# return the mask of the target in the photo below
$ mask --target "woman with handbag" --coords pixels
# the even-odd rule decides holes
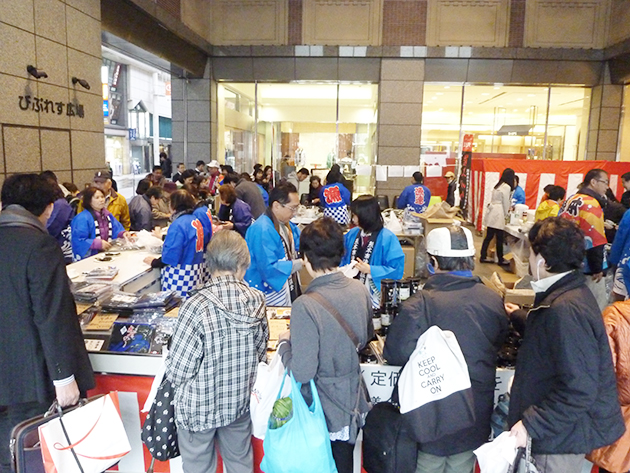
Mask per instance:
[[[301,252],[307,269],[313,279],[305,293],[295,301],[292,308],[290,338],[284,333],[278,351],[298,382],[306,383],[313,378],[319,393],[332,443],[333,456],[339,473],[351,473],[353,465],[353,450],[358,430],[363,424],[365,416],[371,407],[361,376],[357,351],[368,343],[373,334],[371,301],[365,286],[353,279],[348,278],[338,271],[344,249],[342,227],[329,217],[324,217],[307,226],[301,235]]]
[[[246,270],[250,263],[250,256],[245,241],[236,232],[217,232],[208,245],[207,262],[210,278],[209,282],[182,304],[166,364],[166,376],[175,386],[175,418],[178,431],[177,436],[185,473],[214,472],[216,468],[215,438],[226,469],[230,473],[253,473],[253,452],[251,444],[251,421],[249,411],[250,395],[259,361],[266,361],[266,352],[269,333],[265,310],[264,296],[261,292],[248,286],[243,279]]]

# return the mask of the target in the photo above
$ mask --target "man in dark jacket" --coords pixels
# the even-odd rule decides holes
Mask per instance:
[[[53,209],[56,193],[54,185],[36,173],[10,176],[4,183],[1,194],[3,209],[0,215],[0,309],[0,403],[0,472],[10,472],[9,438],[12,428],[21,421],[45,412],[55,397],[63,407],[76,404],[80,395],[94,386],[93,374],[83,340],[61,250],[55,239],[47,233],[45,224]]]
[[[431,276],[422,290],[403,303],[399,314],[392,323],[384,349],[384,356],[390,364],[404,365],[416,347],[418,338],[433,325],[454,333],[461,348],[468,367],[474,400],[475,423],[464,427],[456,433],[419,445],[417,472],[469,473],[473,471],[475,459],[473,451],[487,441],[490,431],[490,419],[493,408],[497,353],[502,345],[507,333],[508,323],[501,298],[473,275],[475,249],[471,232],[458,226],[433,229],[427,237],[427,250],[435,267],[435,274]],[[451,416],[443,418],[443,422],[456,423],[462,420]]]
[[[260,188],[252,181],[243,178],[234,173],[229,173],[225,178],[223,182],[225,184],[229,184],[235,187],[237,197],[250,206],[252,217],[256,219],[265,212],[266,208]]]
[[[508,417],[511,433],[517,437],[517,446],[525,446],[528,434],[532,439],[532,452],[540,473],[580,472],[585,453],[614,442],[626,431],[618,400],[615,375],[607,335],[596,301],[580,271],[584,254],[583,234],[575,223],[561,217],[550,217],[536,223],[530,232],[530,268],[535,281],[531,283],[536,293],[534,308],[526,314],[513,304],[506,304],[506,309],[514,321],[525,325],[518,328],[525,335],[518,355]]]

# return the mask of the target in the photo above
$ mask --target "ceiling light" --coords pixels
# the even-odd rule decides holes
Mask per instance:
[[[436,95],[444,95],[444,93],[442,92],[436,92]]]
[[[526,96],[530,97],[534,97],[537,95],[533,94],[529,94]]]
[[[491,94],[489,93],[483,93],[480,95],[485,96],[487,96]]]
[[[438,111],[443,111],[444,109],[443,108],[439,108]]]
[[[450,89],[450,86],[444,86],[444,89]]]
[[[518,112],[518,109],[513,109],[513,112]]]
[[[517,98],[517,101],[521,101],[524,99],[520,98]]]

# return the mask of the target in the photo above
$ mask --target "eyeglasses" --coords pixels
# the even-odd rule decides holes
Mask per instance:
[[[283,207],[289,209],[292,213],[296,213],[298,209],[299,205],[295,206],[290,206],[285,204],[281,204]]]
[[[609,185],[610,180],[609,182],[609,180],[596,179],[597,182],[605,183],[603,184]]]

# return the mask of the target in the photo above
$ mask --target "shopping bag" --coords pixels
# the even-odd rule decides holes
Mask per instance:
[[[414,439],[420,443],[430,442],[472,426],[475,421],[474,406],[471,383],[466,362],[456,337],[451,331],[443,331],[437,326],[431,326],[418,340],[416,347],[401,373],[398,385],[400,405],[400,409]]]
[[[511,436],[509,432],[503,432],[491,442],[486,443],[474,450],[481,473],[507,473],[514,461],[517,452],[516,443],[516,437]]]
[[[268,428],[263,444],[264,454],[260,467],[264,473],[338,473],[332,454],[330,439],[322,407],[314,381],[309,381],[313,400],[311,406],[307,405],[300,391],[302,383],[297,383],[291,373],[290,377],[291,389],[289,396],[292,400],[293,412],[289,419],[279,427],[275,429]],[[277,399],[280,399],[284,381],[278,392]]]
[[[282,362],[280,354],[276,353],[270,363],[260,362],[258,366],[256,380],[252,389],[250,399],[250,414],[252,422],[253,436],[260,439],[264,439],[267,428],[269,417],[272,411],[273,405],[276,400],[279,389],[283,384],[286,374],[285,368]],[[291,388],[290,383],[286,383],[281,397],[287,396]]]
[[[143,425],[141,437],[143,442],[147,447],[152,457],[158,460],[163,461],[180,456],[177,438],[177,428],[175,422],[175,402],[174,398],[175,390],[171,382],[165,376],[156,392],[156,394]]]
[[[130,445],[121,418],[117,392],[112,392],[107,395],[93,401],[58,418],[54,419],[39,427],[39,433],[42,449],[42,455],[46,473],[73,473],[77,472],[92,473],[100,473],[116,463],[131,450]]]

